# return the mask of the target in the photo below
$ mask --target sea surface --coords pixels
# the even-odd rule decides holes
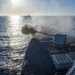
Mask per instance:
[[[26,49],[32,37],[31,35],[25,35],[21,33],[22,26],[28,23],[29,24],[34,25],[32,26],[37,26],[39,31],[40,31],[53,34],[58,33],[63,33],[68,35],[72,35],[70,36],[75,37],[75,17],[73,16],[0,16],[0,75],[20,75],[22,69],[22,65],[23,59],[24,58]],[[44,36],[40,34],[40,35],[39,37],[37,33],[36,37],[37,35],[39,39],[41,35],[42,36],[44,37]]]

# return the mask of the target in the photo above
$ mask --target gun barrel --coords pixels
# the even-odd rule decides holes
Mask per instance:
[[[36,31],[37,33],[46,34],[44,35],[55,36],[47,33]]]

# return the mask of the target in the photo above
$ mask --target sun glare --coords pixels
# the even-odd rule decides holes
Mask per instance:
[[[13,47],[15,47],[13,46],[21,43],[19,42],[19,40],[20,42],[19,37],[11,37],[14,36],[19,36],[21,31],[20,30],[21,27],[20,24],[21,17],[19,16],[11,16],[9,17],[10,23],[9,21],[9,26],[8,30],[9,30],[11,36],[10,37],[10,46]]]
[[[13,21],[19,20],[20,16],[11,16],[9,17],[13,20],[11,21],[15,20]]]
[[[11,0],[12,5],[15,7],[15,6],[19,6],[21,2],[20,0]]]
[[[10,22],[12,34],[13,35],[17,34],[17,31],[20,27],[19,28],[20,24],[20,16],[10,16],[10,21],[12,22]],[[15,32],[16,32],[16,33],[15,34]]]

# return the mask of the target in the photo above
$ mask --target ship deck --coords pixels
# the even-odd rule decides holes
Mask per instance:
[[[75,59],[75,48],[74,46],[70,46],[68,43],[65,47],[59,48],[54,46],[51,39],[49,38],[44,38],[40,40],[37,39],[33,39],[31,40],[27,49],[25,53],[25,55],[23,63],[21,75],[32,75],[30,74],[39,75],[56,75],[54,74],[59,75],[63,75],[61,74],[65,75],[71,66],[72,66]]]

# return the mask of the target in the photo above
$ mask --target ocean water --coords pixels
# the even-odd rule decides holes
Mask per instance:
[[[30,39],[30,37],[28,37],[22,34],[21,32],[21,28],[24,24],[23,20],[26,19],[24,17],[16,16],[0,16],[0,75],[20,75],[22,63],[24,57],[25,49],[26,48],[28,43]]]
[[[75,37],[74,32],[75,34],[75,17],[73,16],[0,16],[0,75],[20,75],[21,72],[23,59],[25,55],[25,51],[32,37],[31,35],[23,35],[21,32],[22,26],[26,24],[27,23],[35,26],[37,25],[39,31],[40,31],[52,34],[59,33],[63,33],[69,35],[73,37]],[[42,36],[41,33],[39,37],[37,33],[36,37],[37,35],[39,39],[40,36]]]

